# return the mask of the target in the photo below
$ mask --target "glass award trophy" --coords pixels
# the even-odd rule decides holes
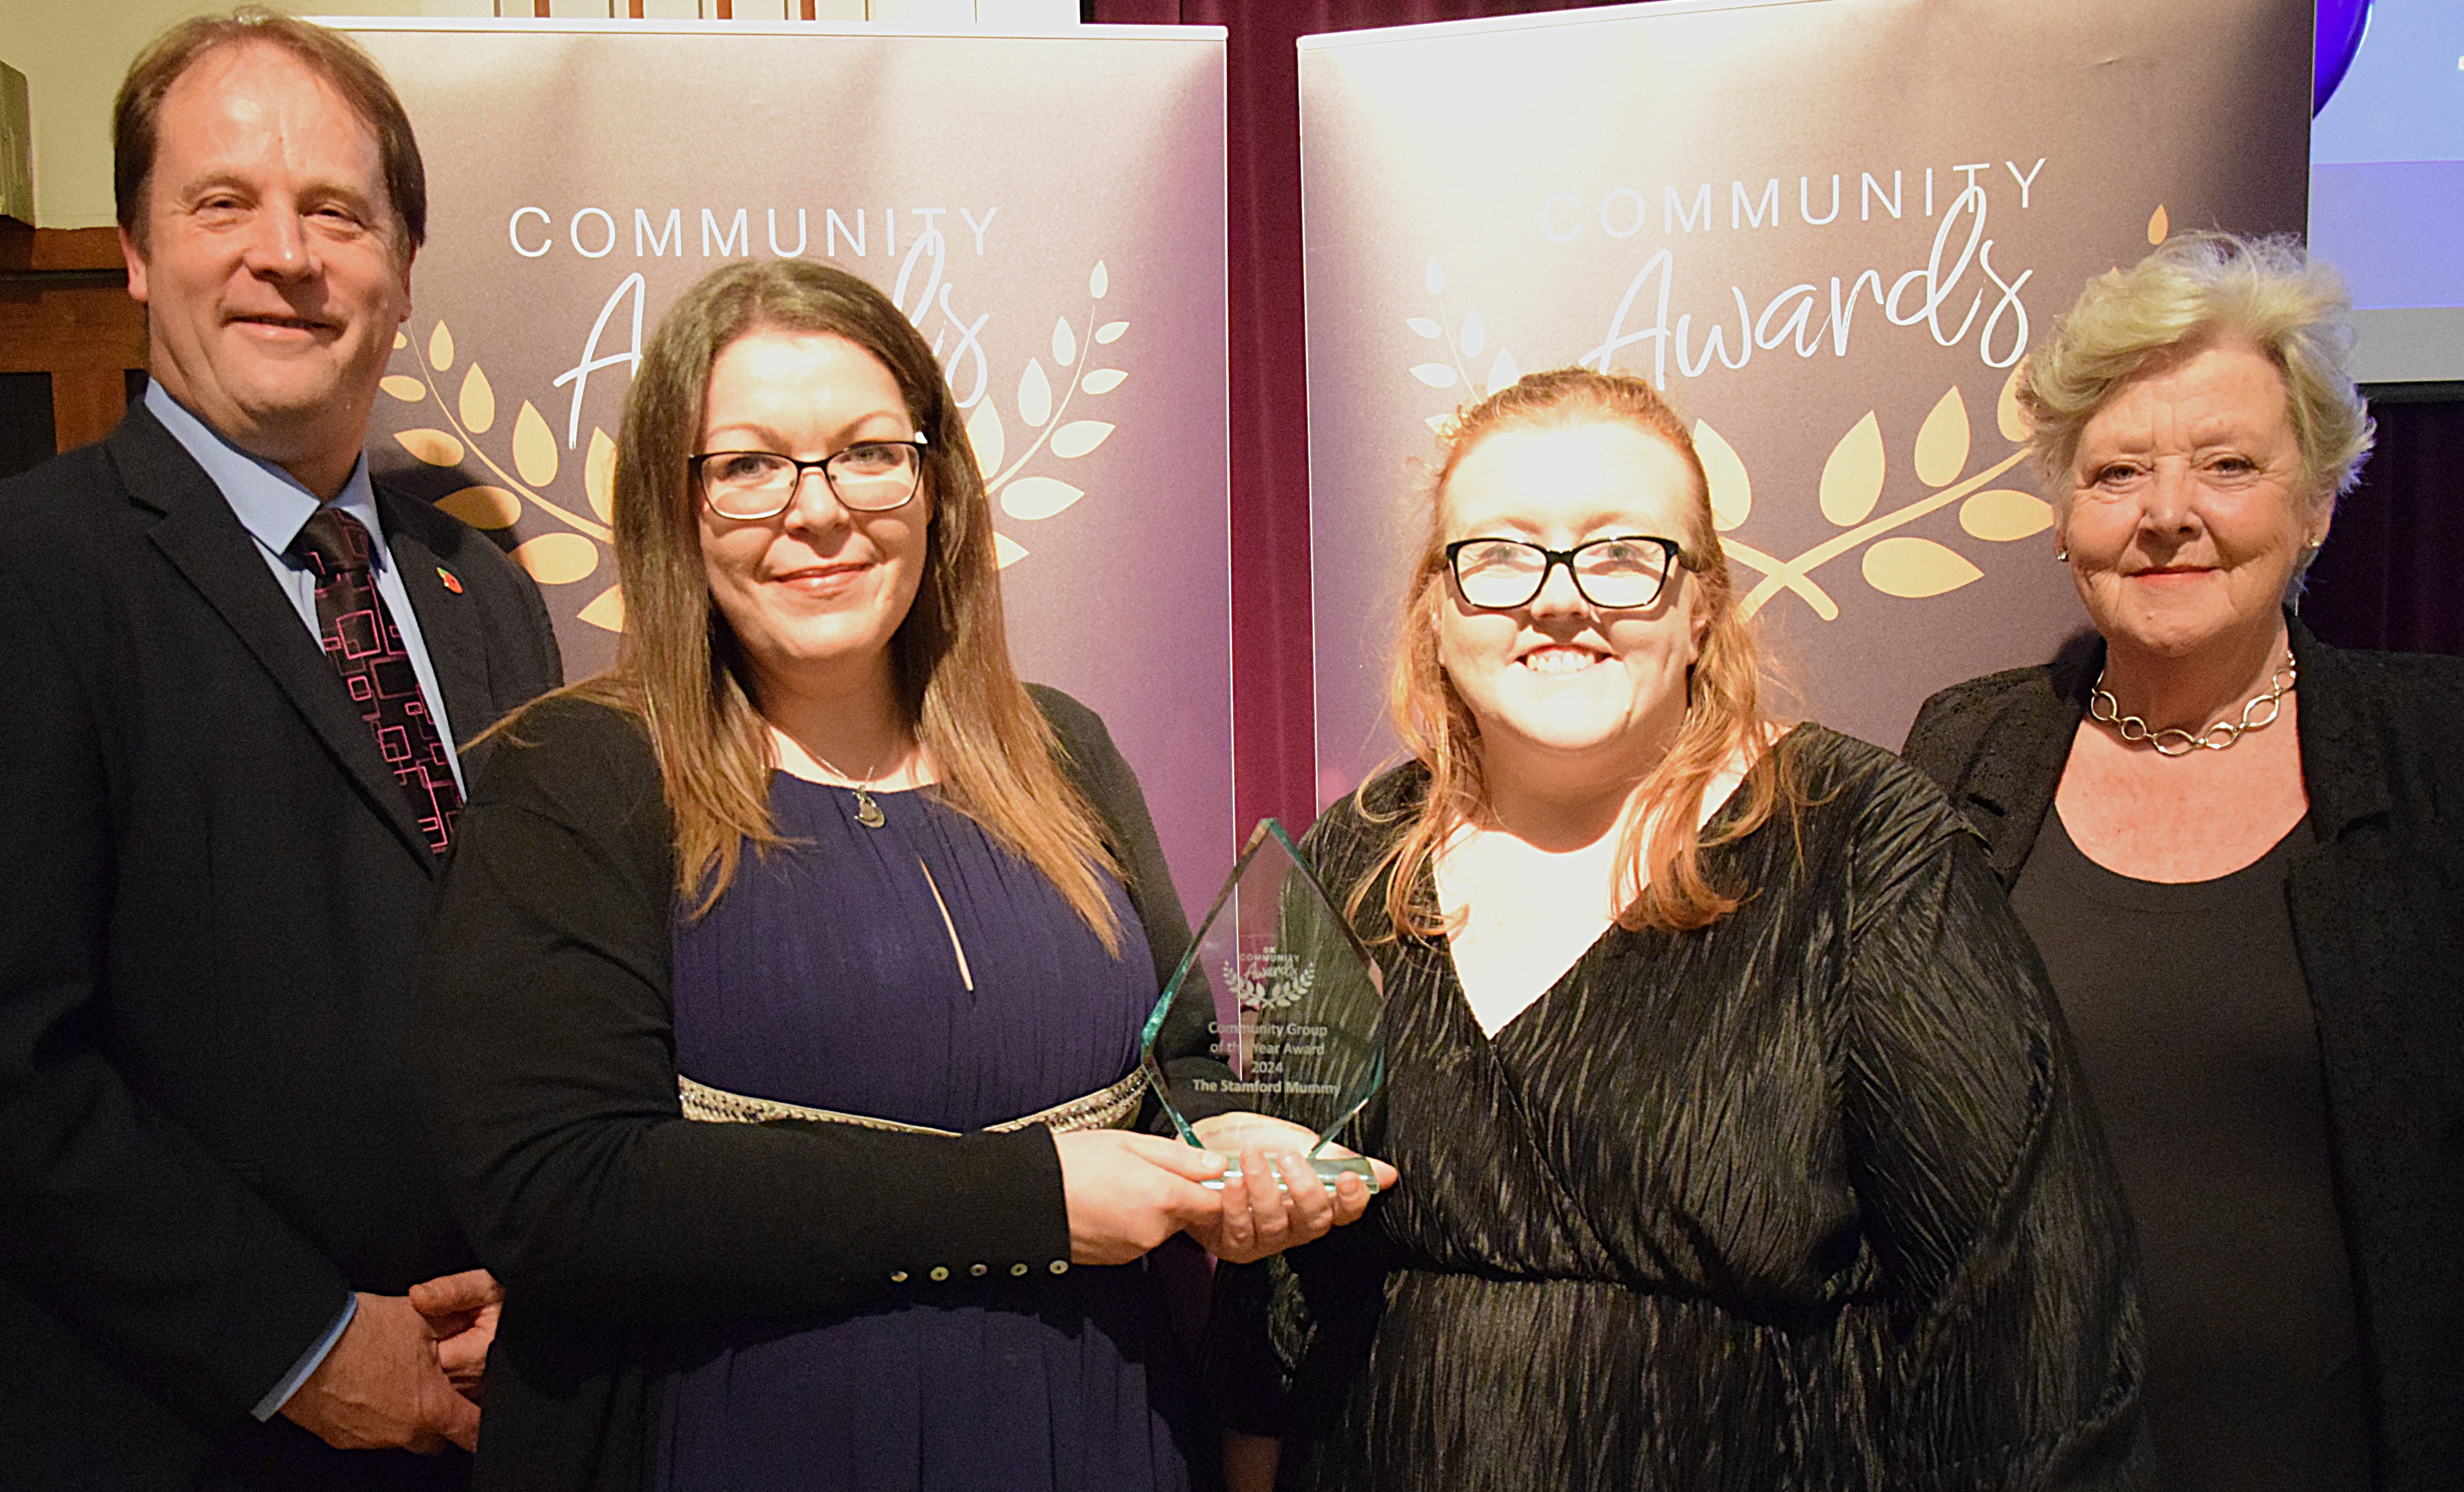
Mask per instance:
[[[1280,822],[1269,817],[1256,828],[1145,1027],[1143,1065],[1177,1132],[1189,1145],[1206,1147],[1194,1128],[1199,1121],[1225,1114],[1256,1114],[1291,1123],[1314,1137],[1305,1147],[1282,1133],[1260,1138],[1271,1154],[1301,1148],[1328,1186],[1347,1170],[1375,1181],[1366,1159],[1323,1153],[1380,1090],[1385,1078],[1381,971]],[[1223,1149],[1237,1152],[1244,1143],[1235,1132],[1213,1136]]]

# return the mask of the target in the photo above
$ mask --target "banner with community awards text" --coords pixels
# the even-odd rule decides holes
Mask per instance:
[[[1301,56],[1319,802],[1347,791],[1392,750],[1381,689],[1410,532],[1403,505],[1425,486],[1439,419],[1526,371],[1578,363],[1641,374],[1664,389],[1695,432],[1734,578],[1810,718],[1895,747],[1926,694],[1972,675],[2041,660],[2085,620],[2055,548],[2008,385],[2019,360],[2095,275],[2134,260],[2172,231],[2201,227],[2299,233],[2305,222],[2311,0],[1788,0],[1662,3],[1303,38]]]
[[[1214,29],[1088,27],[1047,35],[929,34],[733,23],[348,21],[399,86],[421,141],[432,197],[429,243],[415,265],[413,316],[394,353],[370,446],[380,466],[497,538],[543,586],[572,678],[611,662],[624,614],[607,528],[614,437],[637,353],[665,310],[705,273],[735,259],[803,256],[847,268],[889,291],[939,353],[993,494],[1012,650],[1023,677],[1061,687],[1101,712],[1142,782],[1184,899],[1202,905],[1232,856],[1222,32]]]

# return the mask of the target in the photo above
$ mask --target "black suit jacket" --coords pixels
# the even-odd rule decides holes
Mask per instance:
[[[333,1461],[296,1426],[254,1424],[249,1412],[327,1328],[349,1289],[387,1293],[476,1263],[447,1206],[414,1105],[408,1047],[413,964],[440,869],[341,683],[216,486],[142,406],[111,435],[0,486],[0,1442],[13,1485],[188,1486],[209,1462]],[[462,740],[560,680],[556,645],[536,589],[487,541],[425,503],[379,495],[386,543],[412,599],[452,725]],[[363,1455],[306,1472],[326,1484],[393,1478]]]
[[[2337,1199],[2353,1271],[2374,1405],[2378,1485],[2392,1492],[2427,1492],[2464,1485],[2464,659],[2341,651],[2320,643],[2295,619],[2289,625],[2299,674],[2300,761],[2311,810],[2289,866],[2289,910],[2320,1038]],[[2010,671],[1956,685],[1926,701],[1905,744],[1908,760],[1936,779],[1987,837],[1991,862],[2007,886],[2014,883],[2042,828],[2104,653],[2093,638],[2043,667]]]

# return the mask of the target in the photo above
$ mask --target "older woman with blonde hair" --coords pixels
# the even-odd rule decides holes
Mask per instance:
[[[1177,1492],[1214,1484],[1217,1448],[1144,1256],[1181,1230],[1226,1258],[1252,1258],[1361,1214],[1361,1178],[1279,1189],[1267,1155],[1244,1152],[1240,1184],[1209,1191],[1224,1163],[1171,1139],[1123,1130],[1142,1114],[1141,1028],[1189,936],[1134,777],[1091,712],[1011,670],[986,493],[934,353],[883,292],[837,268],[790,260],[716,270],[665,316],[630,389],[615,473],[614,529],[628,615],[616,669],[540,701],[501,727],[465,813],[436,921],[425,1033],[439,1153],[475,1247],[507,1289],[476,1471],[482,1488],[628,1492]],[[1167,1050],[1203,1046],[1202,1017]]]
[[[2371,424],[2345,369],[2347,302],[2336,276],[2292,242],[2200,234],[2171,239],[2133,268],[2097,278],[2026,366],[2021,395],[2056,519],[2053,537],[2096,632],[2049,664],[1969,681],[1927,701],[1905,748],[1976,823],[2060,994],[2136,1215],[2145,1269],[2150,1430],[2167,1486],[2219,1489],[2452,1488],[2464,1462],[2464,660],[2349,654],[2320,644],[2287,609],[2370,444]]]
[[[2137,1353],[2125,1220],[2048,990],[1972,835],[1930,783],[1885,752],[1808,724],[1785,731],[1766,715],[1759,652],[1733,592],[1688,429],[1642,380],[1574,368],[1531,375],[1457,415],[1419,521],[1395,670],[1394,713],[1412,759],[1326,813],[1307,844],[1384,960],[1390,1085],[1353,1140],[1404,1174],[1360,1225],[1288,1255],[1289,1270],[1227,1272],[1216,1339],[1235,1487],[1539,1492],[2035,1488],[2131,1485],[2137,1455]]]

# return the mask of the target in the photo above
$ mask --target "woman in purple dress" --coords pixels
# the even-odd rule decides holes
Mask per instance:
[[[1226,1258],[1257,1258],[1362,1214],[1365,1187],[1279,1189],[1262,1153],[1224,1192],[1205,1188],[1222,1162],[1176,1141],[1129,1131],[1146,1104],[1137,1067],[1140,1026],[1189,937],[1134,779],[1093,714],[1011,672],[984,488],[931,350],[879,290],[830,267],[792,261],[721,269],[666,317],[633,383],[618,454],[614,524],[627,618],[619,666],[507,722],[468,807],[440,909],[427,1034],[441,1154],[479,1252],[507,1286],[476,1477],[483,1488],[1109,1489],[1163,1492],[1213,1483],[1216,1457],[1145,1255],[1181,1230]]]

